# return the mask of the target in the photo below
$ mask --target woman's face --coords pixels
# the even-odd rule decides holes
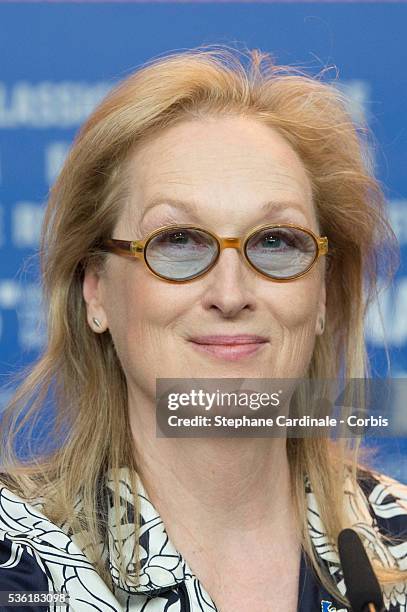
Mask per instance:
[[[319,318],[325,316],[324,257],[320,258],[308,274],[292,282],[278,283],[264,278],[248,267],[237,249],[229,248],[222,252],[216,265],[209,273],[188,283],[168,283],[152,275],[142,262],[109,253],[105,272],[98,274],[90,269],[86,272],[83,288],[90,326],[97,332],[91,317],[98,318],[105,330],[108,326],[131,390],[145,395],[154,401],[156,378],[219,378],[223,377],[284,378],[303,377],[312,356],[316,334],[320,333]],[[168,129],[138,148],[130,161],[131,197],[122,211],[111,237],[126,240],[140,239],[156,228],[169,223],[195,223],[210,229],[221,236],[243,236],[254,226],[265,223],[296,223],[319,233],[311,192],[311,186],[300,159],[288,143],[277,131],[248,118],[228,117],[184,122]],[[191,339],[199,335],[232,335],[251,334],[263,336],[268,340],[256,352],[234,361],[198,350]],[[269,201],[282,204],[281,209],[262,210],[262,206]],[[185,202],[185,208],[179,208],[173,200]]]

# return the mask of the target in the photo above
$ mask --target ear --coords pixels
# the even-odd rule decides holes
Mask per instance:
[[[97,269],[89,266],[85,270],[83,282],[83,296],[86,303],[87,315],[88,323],[93,331],[105,331],[108,326],[107,314],[104,308],[103,301],[103,277]],[[100,322],[101,327],[97,326],[93,320],[94,317]]]
[[[326,315],[326,285],[325,279],[321,282],[323,283],[321,288],[319,302],[318,300],[317,318],[316,316],[315,333],[317,335],[322,335],[323,331],[321,327],[321,318],[324,323],[324,327],[325,329]]]

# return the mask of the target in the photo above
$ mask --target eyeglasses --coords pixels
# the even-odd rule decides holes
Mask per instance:
[[[191,224],[161,226],[142,240],[129,241],[110,238],[103,241],[102,245],[106,250],[122,256],[128,256],[142,259],[152,274],[165,281],[178,283],[187,282],[203,276],[213,268],[220,256],[221,251],[226,248],[237,248],[243,255],[244,259],[251,269],[272,281],[285,282],[297,279],[308,273],[320,256],[328,253],[328,238],[315,235],[310,229],[292,224],[265,224],[254,228],[243,237],[220,237],[211,231]]]

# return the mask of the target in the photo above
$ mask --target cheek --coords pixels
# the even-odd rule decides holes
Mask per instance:
[[[308,324],[313,326],[315,317],[317,312],[318,296],[316,284],[303,281],[293,281],[293,283],[281,284],[280,288],[272,293],[269,302],[270,308],[282,326],[289,329],[306,326]]]
[[[176,301],[174,298],[173,292],[166,287],[164,282],[153,279],[148,279],[137,284],[137,290],[129,291],[129,295],[131,295],[132,305],[132,310],[138,319],[142,320],[147,324],[165,324],[166,321],[176,309]]]
[[[125,260],[119,260],[120,264],[111,269],[108,279],[103,288],[103,299],[107,316],[109,330],[118,354],[121,360],[127,360],[128,356],[128,348],[130,337],[134,341],[134,334],[136,329],[135,324],[143,318],[142,303],[140,299],[140,289],[139,291],[134,272]]]
[[[119,317],[115,315],[116,326],[131,350],[131,345],[137,344],[151,347],[158,346],[163,342],[163,336],[170,326],[182,315],[184,302],[180,298],[179,292],[175,297],[174,287],[139,271],[133,275],[133,279],[128,278],[124,283],[117,312],[121,312]],[[126,323],[126,330],[122,329]]]

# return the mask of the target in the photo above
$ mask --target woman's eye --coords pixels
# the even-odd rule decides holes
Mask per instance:
[[[188,230],[172,230],[164,233],[159,237],[160,242],[176,245],[197,244],[202,244],[202,237],[195,232]]]
[[[188,233],[188,232],[183,231],[181,232],[177,232],[170,234],[170,237],[172,241],[177,242],[186,242],[190,237]]]
[[[179,244],[186,243],[190,237],[189,233],[184,230],[180,231],[176,231],[166,232],[160,235],[159,237],[160,241],[167,241],[171,243]]]
[[[288,246],[295,246],[296,242],[294,237],[285,235],[280,233],[269,233],[261,236],[257,242],[261,244],[261,246],[268,246],[277,248],[285,245]]]

